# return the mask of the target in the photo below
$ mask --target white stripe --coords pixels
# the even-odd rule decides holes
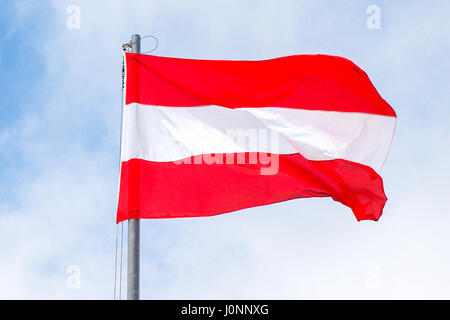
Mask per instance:
[[[133,103],[125,106],[122,142],[122,161],[137,158],[151,161],[164,162],[179,160],[195,155],[214,153],[259,152],[269,152],[281,154],[299,153],[309,160],[320,160],[343,159],[367,165],[379,172],[389,150],[395,125],[395,117],[353,112],[343,112],[269,107],[265,108],[247,108],[231,109],[218,106],[190,107],[172,107],[150,106]],[[242,129],[251,136],[254,131],[258,134],[272,129],[280,138],[277,146],[261,141],[263,136],[258,136],[258,144],[243,143],[230,135],[230,130]]]

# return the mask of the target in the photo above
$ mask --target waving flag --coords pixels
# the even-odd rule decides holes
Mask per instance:
[[[386,200],[379,172],[390,148],[396,121],[396,113],[377,92],[364,71],[347,59],[324,55],[299,55],[261,61],[237,61],[181,59],[126,53],[126,90],[123,114],[120,185],[117,222],[129,219],[209,216],[302,197],[330,197],[351,208],[357,220],[379,220]]]

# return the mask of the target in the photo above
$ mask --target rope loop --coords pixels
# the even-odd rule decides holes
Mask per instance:
[[[141,52],[141,54],[145,54],[150,53],[154,51],[158,48],[159,42],[157,38],[155,36],[151,35],[147,35],[140,38],[140,40],[142,40],[148,38],[153,38],[151,39],[155,40],[155,46],[150,50],[143,52]],[[135,43],[131,41],[130,42],[123,44],[122,47],[123,51],[126,51]]]

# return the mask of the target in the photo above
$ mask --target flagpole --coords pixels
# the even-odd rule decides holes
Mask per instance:
[[[128,255],[127,278],[127,300],[139,300],[139,285],[140,263],[140,219],[128,219]],[[140,53],[140,47],[141,37],[137,34],[133,34],[130,41],[131,48],[130,52],[135,53]]]

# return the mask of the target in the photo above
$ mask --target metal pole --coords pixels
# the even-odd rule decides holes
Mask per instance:
[[[128,255],[127,278],[127,300],[139,300],[139,285],[140,263],[140,219],[129,219],[128,222]],[[140,53],[140,44],[141,38],[139,34],[134,34],[131,38],[131,53]]]

